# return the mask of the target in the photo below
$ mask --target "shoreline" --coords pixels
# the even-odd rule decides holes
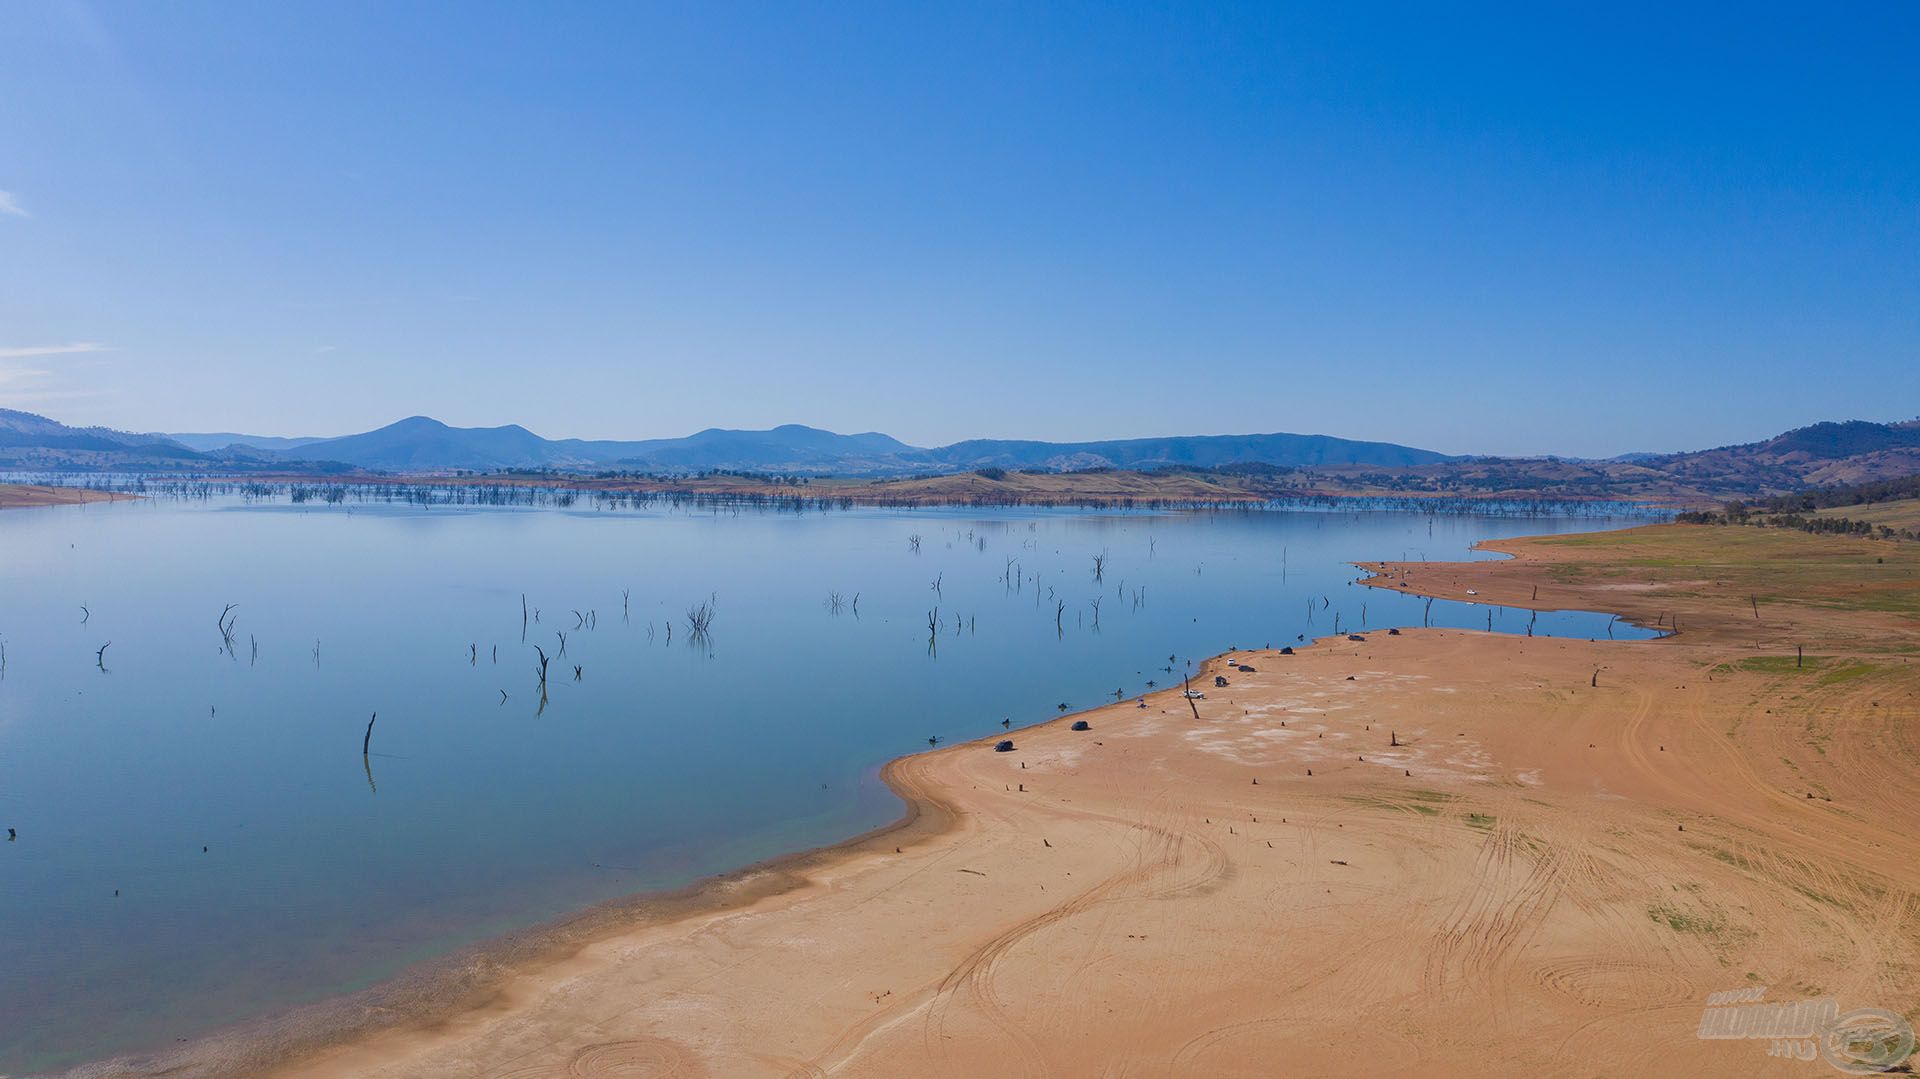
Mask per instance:
[[[1611,835],[1661,836],[1656,847],[1635,849],[1641,875],[1676,875],[1671,831],[1676,813],[1682,829],[1714,841],[1714,829],[1732,829],[1738,806],[1668,772],[1685,759],[1721,753],[1703,731],[1666,730],[1659,739],[1676,743],[1676,754],[1639,744],[1672,719],[1644,702],[1624,732],[1618,732],[1618,689],[1600,689],[1623,677],[1647,681],[1648,688],[1632,693],[1689,700],[1686,684],[1703,661],[1726,668],[1722,653],[1745,653],[1763,644],[1777,648],[1782,627],[1755,618],[1758,630],[1721,611],[1709,623],[1705,639],[1596,642],[1461,630],[1404,628],[1389,646],[1385,629],[1372,630],[1358,646],[1343,635],[1317,638],[1290,660],[1263,649],[1223,653],[1198,664],[1194,678],[1212,696],[1214,673],[1244,678],[1225,664],[1266,672],[1249,678],[1273,688],[1248,688],[1283,703],[1282,714],[1301,720],[1298,693],[1352,697],[1372,715],[1406,716],[1396,722],[1432,722],[1422,708],[1440,708],[1470,747],[1464,754],[1439,732],[1402,726],[1392,734],[1396,751],[1369,749],[1355,763],[1337,764],[1312,743],[1273,743],[1271,728],[1233,735],[1231,752],[1195,740],[1261,719],[1219,718],[1219,700],[1204,701],[1210,717],[1195,730],[1178,686],[1156,690],[1136,709],[1134,699],[1056,717],[1021,730],[897,758],[883,766],[879,776],[904,804],[900,820],[842,842],[767,860],[672,893],[635,895],[473,948],[370,990],[240,1025],[177,1050],[118,1058],[75,1070],[82,1075],[147,1074],[184,1067],[198,1074],[465,1074],[482,1062],[490,1073],[522,1059],[572,1060],[571,1065],[531,1065],[499,1072],[517,1077],[589,1074],[594,1061],[675,1060],[695,1075],[703,1062],[732,1065],[715,1073],[820,1074],[839,1064],[856,1073],[902,1074],[900,1060],[921,1061],[928,1052],[1004,1070],[1007,1052],[1033,1060],[1066,1050],[1018,1036],[1019,1029],[1046,1022],[1047,1011],[1009,1010],[979,979],[991,978],[1030,993],[1051,982],[1005,957],[1016,945],[1048,955],[1074,954],[1040,938],[1062,926],[1086,922],[1095,909],[1131,909],[1131,894],[1163,873],[1186,874],[1198,856],[1211,874],[1206,888],[1226,888],[1258,868],[1226,852],[1213,817],[1223,809],[1168,811],[1146,795],[1154,783],[1171,783],[1183,799],[1228,797],[1211,787],[1224,773],[1237,798],[1281,798],[1301,815],[1314,806],[1308,854],[1325,842],[1337,843],[1334,866],[1348,867],[1347,845],[1357,840],[1392,852],[1410,841],[1400,809],[1382,823],[1355,815],[1354,806],[1399,806],[1401,759],[1408,777],[1422,774],[1409,819],[1422,829],[1453,802],[1481,807],[1459,816],[1465,825],[1440,833],[1419,832],[1393,860],[1418,865],[1438,842],[1461,851],[1440,870],[1430,866],[1412,879],[1390,877],[1376,892],[1363,891],[1343,900],[1364,908],[1386,904],[1389,919],[1419,921],[1433,912],[1421,906],[1401,910],[1397,893],[1444,885],[1431,899],[1441,904],[1452,888],[1487,886],[1461,877],[1460,861],[1477,863],[1487,821],[1535,815],[1527,834],[1574,859],[1573,851],[1616,842]],[[1407,584],[1417,594],[1522,608],[1616,610],[1624,618],[1656,629],[1669,615],[1638,582],[1565,584],[1533,572],[1564,558],[1541,553],[1550,537],[1481,544],[1511,557],[1484,563],[1356,563],[1371,588]],[[837,1015],[788,1014],[765,1002],[754,1008],[753,993],[785,1002],[801,985],[849,963],[864,973],[853,976],[887,988],[867,990],[865,1001],[836,1001],[817,1010]],[[1629,797],[1629,803],[1586,801],[1584,775],[1598,759],[1562,735],[1511,721],[1534,713],[1579,724],[1594,740],[1625,739],[1626,758],[1604,758],[1612,775],[1599,790],[1608,798]],[[1027,829],[1044,819],[1047,853],[1103,880],[1091,890],[1064,901],[1004,891],[1029,879],[1041,889],[1066,882],[1035,864]],[[1678,976],[1658,966],[1631,975],[1645,983],[1638,992],[1666,993],[1660,982],[1678,977],[1697,990],[1747,937],[1710,941],[1712,962],[1703,965],[1693,952],[1666,952]],[[1175,886],[1160,901],[1186,903],[1196,919],[1232,919],[1213,923],[1216,933],[1240,932],[1251,910]],[[717,1000],[700,986],[728,968],[712,955],[718,941],[730,942],[725,952],[772,957],[749,974],[733,970],[733,992]],[[1328,871],[1326,857],[1293,859],[1286,882],[1306,901]],[[1171,846],[1147,869],[1116,861],[1104,845],[1150,841]],[[1291,745],[1294,764],[1304,759],[1323,768],[1320,781],[1272,776],[1275,744]],[[1508,682],[1533,678],[1584,687],[1544,714],[1533,691]],[[1150,963],[1123,965],[1151,981],[1172,976],[1198,962],[1181,949]],[[1584,989],[1574,995],[1611,1022],[1634,994]],[[1877,828],[1847,826],[1858,835],[1819,837],[1853,851],[1883,848],[1892,841]],[[622,1013],[633,1010],[639,1036],[597,1041],[603,1020],[588,1017]],[[1025,798],[1027,783],[1074,784],[1066,805],[1046,807]],[[1358,990],[1370,1003],[1383,985],[1405,979],[1413,964],[1397,959]],[[1750,1075],[1758,1057],[1708,1054],[1701,1068]],[[1341,712],[1322,710],[1313,722],[1343,742],[1367,736],[1338,721]],[[1608,940],[1637,924],[1636,940],[1655,930],[1632,899]],[[962,876],[936,887],[923,874],[951,859],[965,860],[958,874],[979,872],[982,882]],[[902,1041],[905,1025],[916,1020],[963,1044]],[[1770,893],[1749,893],[1745,899],[1751,917],[1786,918]],[[1674,926],[1718,925],[1731,915],[1714,905],[1710,916],[1684,912],[1671,917]],[[1383,669],[1352,665],[1379,647],[1399,649],[1402,660]],[[1243,1028],[1200,1007],[1186,1022],[1218,1031]],[[1323,933],[1341,932],[1348,920],[1341,907],[1317,909]],[[1139,1045],[1135,1055],[1170,1052],[1169,1062],[1186,1059],[1193,1045]],[[793,1047],[776,1057],[741,1052],[767,1048],[769,1024]],[[1601,815],[1611,825],[1604,834],[1576,840],[1586,814]],[[707,1022],[691,1024],[668,1006],[667,1000],[697,1003]],[[1523,889],[1501,901],[1531,915],[1539,900]],[[1292,940],[1285,952],[1290,963],[1322,942],[1313,937]],[[842,943],[822,956],[794,955],[824,936]],[[1410,1064],[1424,1061],[1416,1040],[1387,1054]],[[981,750],[1001,737],[1015,737],[1020,753],[1001,755]],[[1518,801],[1500,791],[1516,777],[1535,797]],[[1619,906],[1621,898],[1603,889],[1580,904]],[[1426,961],[1451,971],[1450,948],[1443,946]],[[1284,829],[1274,833],[1252,863],[1267,862]],[[1710,863],[1723,891],[1737,887],[1720,863]],[[1015,764],[1004,795],[986,786]],[[1309,1014],[1323,994],[1317,989],[1295,1006]],[[1444,1002],[1430,1002],[1426,1009],[1446,1029]],[[1069,734],[1071,723],[1090,719],[1095,734]],[[1503,1052],[1520,1052],[1530,1070],[1539,1062],[1508,1044],[1509,1034],[1500,1043]],[[1343,867],[1325,880],[1329,893],[1349,873]],[[1573,878],[1583,888],[1599,888],[1604,876]],[[722,1020],[734,1034],[721,1038],[706,1025]],[[1461,578],[1470,578],[1480,596],[1462,596]],[[908,983],[896,1003],[894,983],[904,969]],[[1526,807],[1527,801],[1556,806],[1555,815]],[[968,898],[948,894],[965,887],[987,888]],[[1375,948],[1363,937],[1348,939],[1347,948]],[[1172,924],[1161,924],[1155,938],[1180,933]],[[1303,1047],[1296,1034],[1282,1038],[1292,1052]],[[1121,1050],[1097,1044],[1084,1050],[1097,1055]],[[955,918],[922,922],[936,908]],[[1120,769],[1107,780],[1093,775],[1100,767]],[[1248,762],[1255,762],[1251,794],[1245,786]],[[1583,694],[1590,666],[1596,693]],[[1894,1005],[1896,1000],[1863,999],[1853,1003]],[[1789,625],[1790,636],[1806,637],[1805,626]],[[1233,706],[1238,689],[1217,691]],[[1764,827],[1762,817],[1751,817],[1741,827]],[[1435,679],[1459,681],[1458,689],[1440,687]],[[1422,697],[1426,684],[1445,695]],[[837,974],[818,988],[848,981]],[[1420,804],[1429,789],[1440,802]],[[1795,812],[1818,811],[1789,800]],[[1092,751],[1114,739],[1117,750]],[[1661,935],[1652,945],[1677,947]],[[1675,682],[1679,693],[1654,687]],[[1106,766],[1094,760],[1118,752]],[[1349,822],[1363,830],[1341,834]],[[1680,1042],[1687,1057],[1697,1047]],[[1823,612],[1821,625],[1838,624]],[[1011,779],[1022,778],[1017,798]],[[1104,925],[1110,914],[1087,924]],[[1365,673],[1365,685],[1349,684]]]

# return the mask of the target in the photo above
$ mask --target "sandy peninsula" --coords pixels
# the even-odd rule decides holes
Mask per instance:
[[[84,488],[48,485],[0,484],[0,509],[78,504],[129,499],[134,495]]]
[[[604,924],[468,984],[456,1005],[368,1012],[363,1033],[277,1061],[279,1076],[758,1076],[1789,1075],[1830,1073],[1758,1040],[1706,1040],[1697,1035],[1710,994],[1744,990],[1773,1002],[1823,999],[1915,1017],[1920,998],[1920,817],[1909,788],[1920,754],[1920,547],[1754,529],[1661,526],[1605,535],[1503,542],[1512,562],[1368,565],[1374,586],[1540,607],[1602,608],[1679,634],[1651,642],[1578,641],[1415,628],[1318,641],[1294,654],[1238,649],[1209,662],[1194,706],[1171,690],[1014,732],[1015,752],[973,742],[896,761],[886,778],[915,808],[899,829],[721,881],[684,902]],[[265,1058],[229,1053],[214,1070],[259,1071]]]

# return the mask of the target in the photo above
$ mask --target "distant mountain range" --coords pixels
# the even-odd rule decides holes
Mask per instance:
[[[506,469],[615,470],[675,475],[720,470],[790,474],[909,475],[983,468],[1077,470],[1099,467],[1134,469],[1173,466],[1215,467],[1232,463],[1257,462],[1283,466],[1366,465],[1398,467],[1447,461],[1449,455],[1386,443],[1356,441],[1317,435],[1196,436],[1073,443],[976,439],[938,448],[916,448],[882,433],[840,434],[800,425],[785,425],[768,430],[707,429],[683,438],[631,441],[547,440],[517,425],[486,428],[456,428],[418,415],[369,432],[330,439],[284,439],[239,435],[162,435],[197,451],[216,454],[232,448],[289,459],[338,462],[358,468],[397,471],[492,471]]]
[[[104,471],[235,473],[635,472],[668,477],[714,472],[856,477],[921,476],[983,470],[1070,472],[1093,470],[1263,469],[1277,490],[1287,474],[1312,474],[1322,489],[1388,492],[1519,493],[1605,497],[1695,498],[1771,494],[1920,474],[1920,420],[1888,424],[1859,421],[1818,423],[1759,442],[1674,454],[1629,454],[1606,460],[1456,456],[1402,445],[1299,434],[1209,435],[1066,443],[975,439],[937,448],[915,447],[878,432],[845,435],[795,424],[756,431],[709,429],[681,438],[628,441],[543,438],[521,427],[455,428],[426,417],[411,417],[372,431],[339,437],[285,438],[223,433],[137,434],[98,428],[74,428],[31,413],[0,409],[0,469],[19,471]]]
[[[190,449],[201,452],[215,452],[235,445],[277,453],[328,440],[326,437],[293,437],[255,436],[232,433],[170,433],[164,436]]]

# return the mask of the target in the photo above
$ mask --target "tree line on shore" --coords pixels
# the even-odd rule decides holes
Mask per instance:
[[[1750,504],[1740,500],[1725,502],[1720,510],[1693,511],[1678,514],[1675,521],[1686,524],[1731,525],[1789,528],[1817,534],[1831,534],[1890,540],[1920,540],[1920,531],[1841,516],[1818,516],[1817,510],[1920,499],[1920,475],[1880,481],[1820,488],[1762,499]]]

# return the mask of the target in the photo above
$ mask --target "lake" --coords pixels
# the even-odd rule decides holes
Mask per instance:
[[[0,1073],[48,1069],[175,1039],[384,980],[409,964],[623,895],[671,886],[883,825],[901,812],[876,771],[899,754],[1037,722],[1177,678],[1191,658],[1355,629],[1422,624],[1426,601],[1355,585],[1350,559],[1460,559],[1482,538],[1623,526],[1628,520],[1254,510],[1163,512],[944,509],[778,511],[740,507],[494,508],[210,497],[9,511],[0,517],[0,826],[19,833],[0,847]],[[1539,615],[1535,634],[1606,637],[1608,616],[1571,612]],[[1435,602],[1433,624],[1486,629],[1489,607]],[[1494,629],[1525,633],[1531,613],[1492,608]],[[689,630],[690,607],[713,612],[705,639]],[[550,656],[544,706],[536,647]],[[1619,623],[1621,639],[1650,635]]]

